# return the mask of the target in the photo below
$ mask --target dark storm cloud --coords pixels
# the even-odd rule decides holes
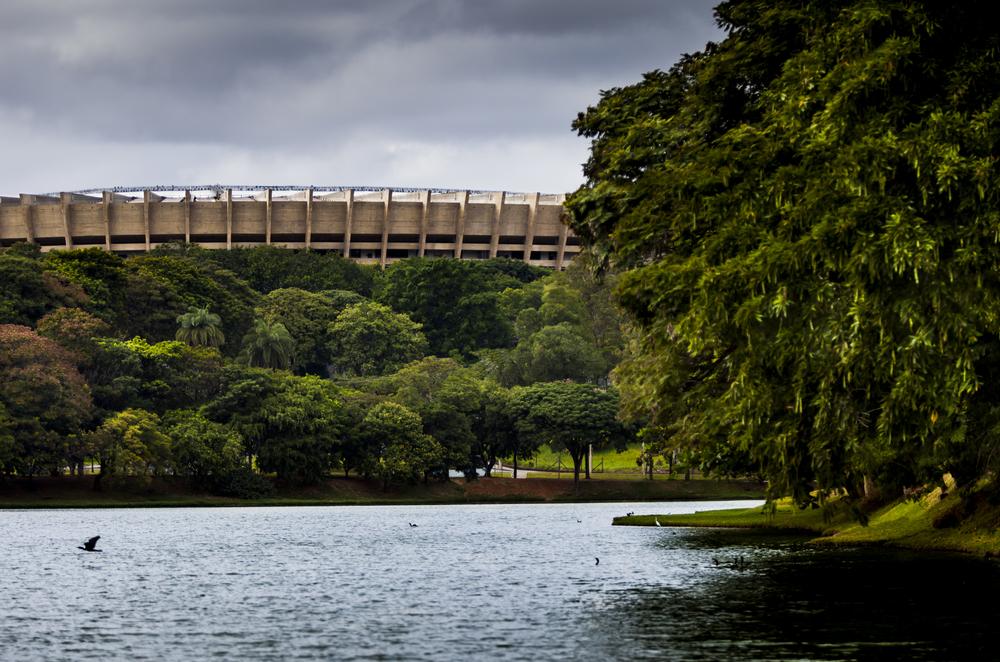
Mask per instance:
[[[132,0],[84,0],[72,3],[34,0],[5,0],[0,6],[0,133],[8,153],[28,153],[60,140],[99,144],[113,142],[129,162],[129,144],[146,151],[146,161],[121,168],[160,180],[183,174],[174,160],[178,151],[213,153],[217,164],[285,163],[293,172],[332,150],[349,159],[346,146],[368,142],[389,162],[414,145],[485,147],[491,141],[503,141],[529,152],[550,143],[553,153],[576,151],[575,163],[552,162],[552,169],[570,169],[558,181],[577,179],[586,144],[572,138],[568,123],[605,88],[634,81],[646,70],[669,67],[682,52],[694,51],[719,34],[713,26],[710,1],[658,1],[422,0],[280,3],[262,0],[139,2]],[[0,190],[8,191],[3,179],[25,180],[29,173],[9,170],[0,158]],[[38,188],[59,188],[56,182]]]

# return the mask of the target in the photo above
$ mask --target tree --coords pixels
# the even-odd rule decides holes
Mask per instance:
[[[90,419],[92,408],[90,391],[68,352],[51,340],[38,335],[28,327],[13,325],[0,325],[0,405],[6,412],[6,427],[13,430],[16,452],[15,471],[31,477],[41,471],[60,472],[70,454],[77,455],[66,445]]]
[[[424,356],[427,349],[427,342],[421,331],[421,325],[414,322],[405,315],[394,313],[389,307],[373,302],[363,302],[346,307],[328,327],[328,346],[331,363],[337,372],[363,376],[380,375],[395,371],[404,365]]]
[[[284,325],[279,322],[269,323],[261,318],[255,321],[254,328],[243,338],[243,345],[242,358],[247,364],[252,366],[276,369],[288,369],[291,365],[295,348],[295,342]]]
[[[160,475],[172,467],[170,455],[170,440],[160,429],[160,419],[156,414],[140,409],[129,408],[106,419],[97,429],[89,435],[91,451],[98,458],[101,468],[94,481],[94,490],[100,490],[106,477],[123,474],[137,476]]]
[[[422,422],[419,415],[402,405],[391,402],[382,402],[371,408],[363,420],[363,427],[370,449],[367,471],[381,479],[385,488],[393,482],[415,481],[439,461],[443,450],[434,438],[422,432]]]
[[[163,430],[170,439],[170,448],[173,464],[179,474],[193,478],[197,484],[212,486],[213,482],[229,474],[240,467],[243,454],[242,439],[238,433],[224,425],[209,420],[200,412],[193,410],[172,410],[163,417]]]
[[[201,262],[191,257],[144,255],[130,258],[126,261],[126,268],[141,289],[138,293],[130,286],[130,293],[139,295],[138,305],[152,313],[155,324],[151,324],[152,330],[161,330],[163,320],[155,308],[157,301],[172,307],[179,303],[175,317],[190,310],[206,308],[216,312],[221,318],[221,330],[224,337],[240,339],[251,329],[254,318],[254,307],[260,303],[260,295],[234,274],[210,261]],[[238,343],[230,343],[223,351],[232,357],[240,351]],[[165,336],[153,335],[152,340],[169,339],[172,335]],[[155,283],[156,287],[149,287],[150,282]],[[134,316],[128,316],[134,323]]]
[[[328,381],[314,376],[299,377],[286,373],[244,368],[231,371],[227,376],[227,384],[220,396],[206,406],[205,413],[211,420],[228,424],[243,437],[248,453],[256,456],[257,465],[262,471],[275,473],[280,481],[292,483],[312,483],[320,480],[335,466],[341,437],[346,426],[344,405],[338,388]]]
[[[209,347],[190,346],[178,341],[167,341],[151,344],[141,337],[126,341],[104,338],[95,340],[97,350],[85,373],[93,391],[96,406],[106,412],[114,412],[130,407],[142,408],[159,413],[172,409],[191,407],[205,402],[218,393],[223,370],[223,360],[217,349]]]
[[[72,354],[78,366],[84,368],[92,362],[98,350],[95,338],[108,336],[112,331],[111,326],[102,320],[78,308],[66,307],[54,310],[38,320],[37,333],[56,342]]]
[[[635,346],[650,378],[633,369],[619,373],[651,412],[669,412],[666,401],[680,395],[684,406],[662,422],[680,436],[749,455],[770,482],[772,495],[791,494],[804,504],[815,487],[858,494],[867,482],[890,490],[949,471],[966,483],[988,469],[981,448],[996,442],[990,421],[1000,405],[1000,391],[992,387],[1000,362],[995,322],[1000,292],[995,220],[1000,210],[998,179],[1000,37],[984,17],[987,3],[808,3],[747,0],[721,3],[716,12],[727,39],[683,60],[668,72],[651,72],[638,84],[609,91],[574,124],[580,134],[593,139],[586,184],[568,200],[574,227],[601,260],[627,270],[619,281],[620,302],[633,316],[640,336]]]
[[[473,476],[481,461],[472,449],[476,441],[476,429],[483,405],[482,401],[484,382],[453,359],[427,357],[403,368],[396,373],[385,378],[376,390],[387,393],[389,398],[420,415],[424,432],[434,438],[441,446],[440,464],[430,469],[430,473],[446,480],[450,468],[463,471],[468,476]]]
[[[319,253],[314,251],[289,249],[272,246],[262,246],[221,251],[201,249],[196,247],[176,244],[155,249],[153,254],[168,255],[183,255],[202,262],[211,262],[234,273],[257,291],[266,294],[278,289],[295,288],[316,292],[327,290],[348,290],[367,296],[372,292],[375,271],[370,267],[356,263],[336,253]]]
[[[80,287],[63,281],[58,275],[45,272],[41,261],[36,258],[27,257],[11,249],[0,250],[0,323],[30,325],[45,314],[61,305],[83,305],[89,299]]]
[[[574,465],[574,482],[578,485],[580,468],[589,446],[603,447],[613,443],[624,449],[626,438],[623,427],[617,419],[618,395],[613,389],[602,389],[592,385],[567,382],[546,382],[524,387],[518,387],[512,390],[512,405],[517,415],[516,424],[519,434],[534,440],[538,443],[548,443],[553,449],[565,449],[572,458]]]
[[[225,336],[221,329],[221,319],[219,315],[210,312],[208,308],[192,308],[187,313],[177,316],[177,322],[180,327],[176,333],[176,340],[195,346],[221,347],[225,342]]]
[[[127,281],[123,258],[100,248],[93,247],[82,249],[50,251],[41,258],[41,265],[45,271],[57,275],[62,281],[79,286],[87,294],[87,301],[83,308],[108,322],[117,318],[126,306],[126,287]]]
[[[517,433],[517,411],[514,409],[510,390],[489,382],[485,386],[481,403],[481,409],[475,429],[476,441],[474,445],[475,451],[481,460],[486,476],[490,478],[493,468],[501,457],[513,457],[514,469],[516,473],[518,458],[527,459],[537,450],[538,445],[526,437],[522,439]]]
[[[407,314],[412,320],[422,325],[432,354],[443,356],[454,354],[469,356],[478,349],[509,346],[512,341],[510,324],[500,310],[498,293],[509,287],[521,286],[521,282],[514,278],[491,271],[489,267],[470,261],[410,258],[393,263],[387,268],[376,299],[396,311]]]
[[[294,359],[291,367],[298,373],[325,375],[330,358],[328,347],[330,338],[328,328],[347,304],[341,305],[349,299],[323,293],[310,292],[300,288],[283,288],[272,291],[265,296],[256,311],[259,317],[269,322],[282,322],[295,342]]]

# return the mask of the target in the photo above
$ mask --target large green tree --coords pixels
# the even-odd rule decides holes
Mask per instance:
[[[423,325],[431,353],[441,356],[456,354],[469,356],[478,349],[509,346],[513,340],[510,325],[499,307],[499,293],[508,287],[519,287],[522,281],[496,270],[489,265],[470,261],[443,259],[411,258],[396,262],[387,268],[377,296],[378,300],[398,312],[406,313],[411,319]]]
[[[581,466],[590,446],[602,448],[612,444],[621,450],[627,440],[624,429],[618,419],[618,394],[612,389],[603,389],[590,384],[567,382],[540,382],[530,386],[513,388],[511,394],[511,406],[516,415],[516,425],[519,435],[532,440],[538,444],[547,443],[554,449],[567,451],[574,463],[574,483],[578,483]]]
[[[328,381],[314,376],[299,377],[288,373],[233,366],[227,372],[225,385],[220,395],[204,407],[208,419],[230,425],[244,440],[247,453],[255,457],[257,466],[264,472],[273,472],[281,481],[293,483],[311,483],[322,479],[335,465],[338,458],[340,441],[346,426],[344,403],[338,388]]]
[[[373,376],[386,374],[424,356],[427,350],[427,342],[421,330],[421,325],[414,322],[405,314],[395,313],[387,306],[374,302],[363,302],[346,307],[328,327],[328,347],[331,364],[336,372],[362,376]]]
[[[594,142],[585,170],[588,182],[568,200],[574,227],[600,259],[627,270],[619,284],[620,301],[636,322],[633,359],[619,375],[628,397],[688,443],[745,454],[763,470],[774,494],[791,494],[806,502],[811,488],[859,490],[864,481],[890,488],[950,471],[962,482],[977,478],[997,441],[992,422],[1000,402],[998,336],[1000,169],[995,156],[1000,145],[1000,36],[986,17],[989,2],[812,2],[733,0],[715,10],[727,38],[634,85],[604,92],[599,103],[580,115],[574,127]]]

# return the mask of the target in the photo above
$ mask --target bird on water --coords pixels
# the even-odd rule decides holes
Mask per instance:
[[[90,552],[100,552],[104,550],[96,549],[96,545],[101,536],[95,536],[84,542],[82,546],[78,546],[78,550],[79,549]]]
[[[600,561],[599,557],[595,557],[595,565],[599,565]]]
[[[418,525],[417,524],[410,522],[409,525],[411,527],[418,527]]]

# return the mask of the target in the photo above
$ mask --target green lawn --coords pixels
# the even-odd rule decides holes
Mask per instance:
[[[641,469],[635,462],[641,451],[641,444],[632,444],[624,451],[618,452],[613,449],[595,450],[593,454],[594,471],[615,472],[628,472],[641,473]],[[545,470],[556,470],[560,463],[563,469],[572,472],[572,458],[564,451],[560,453],[554,451],[547,445],[543,445],[533,457],[524,461],[519,461],[519,467],[534,468]],[[657,466],[658,470],[666,470],[665,466]]]

